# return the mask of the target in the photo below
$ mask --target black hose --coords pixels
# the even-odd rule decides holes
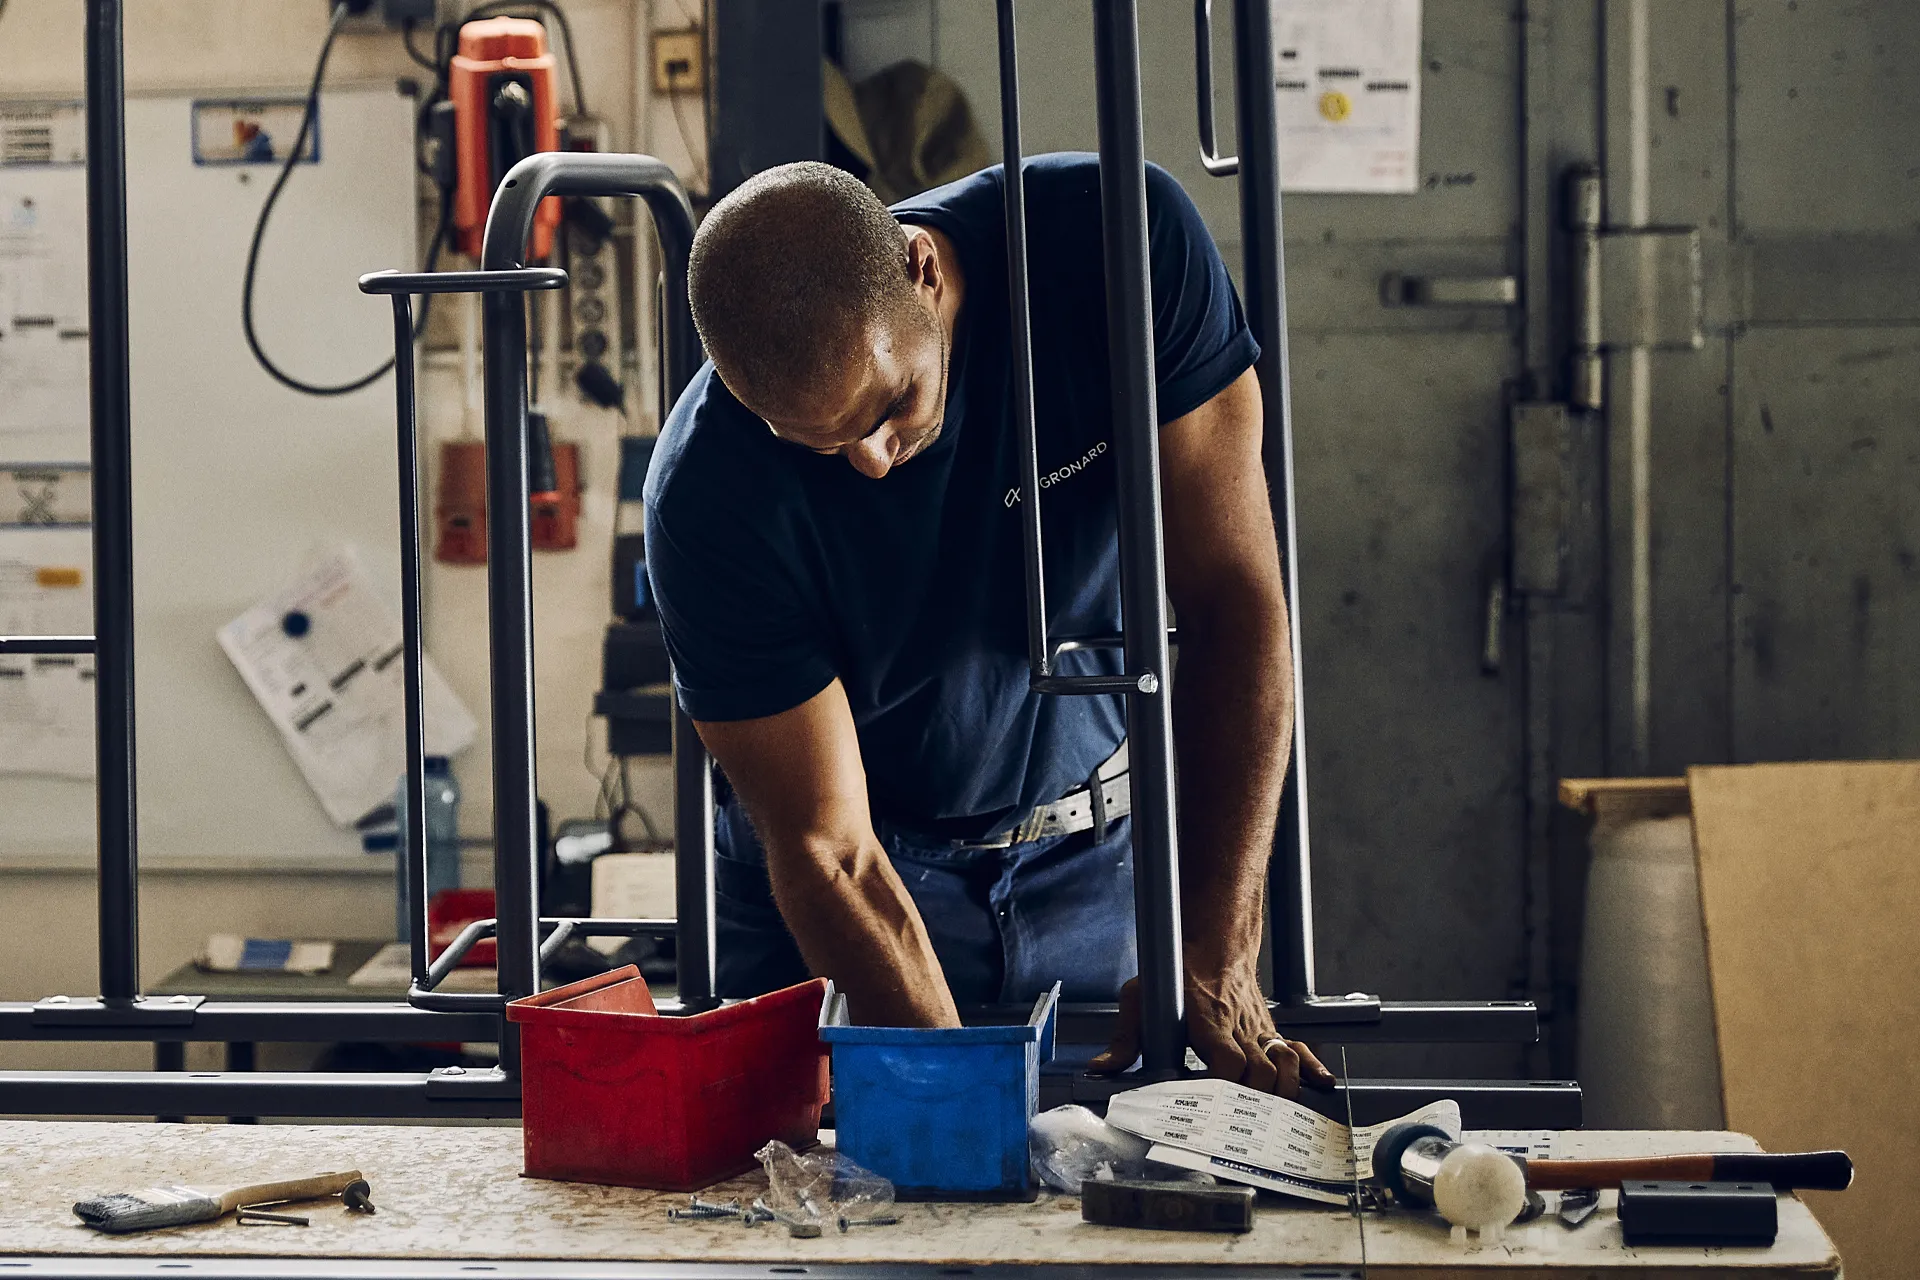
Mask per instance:
[[[254,327],[254,292],[258,260],[269,218],[306,145],[317,112],[320,89],[335,40],[350,7],[342,0],[334,5],[330,23],[318,57],[297,134],[256,221],[248,253],[243,284],[242,315],[244,337],[254,358],[269,375],[286,387],[305,394],[326,397],[350,394],[372,384],[391,370],[395,361],[390,357],[377,368],[360,378],[337,384],[313,384],[285,372],[265,353]],[[450,222],[450,204],[443,191],[439,218],[424,270],[434,271]],[[414,332],[416,337],[425,329],[433,295],[427,295],[421,300]]]

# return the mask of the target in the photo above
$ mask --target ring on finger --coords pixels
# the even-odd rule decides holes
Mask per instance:
[[[1277,1035],[1264,1039],[1261,1043],[1262,1054],[1270,1054],[1275,1045],[1287,1047],[1289,1043],[1284,1036]]]

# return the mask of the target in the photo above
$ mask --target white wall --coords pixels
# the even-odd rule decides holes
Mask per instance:
[[[209,823],[188,815],[229,811],[243,794],[249,854],[299,856],[353,849],[353,836],[332,830],[212,643],[211,632],[294,567],[280,549],[305,530],[327,539],[346,526],[375,574],[390,580],[394,559],[389,435],[355,441],[326,476],[275,468],[275,433],[321,429],[341,404],[268,389],[289,419],[237,427],[218,412],[234,380],[261,380],[244,360],[195,370],[209,411],[198,421],[142,392],[142,328],[167,324],[164,301],[141,296],[137,269],[134,297],[136,492],[142,519],[177,535],[198,520],[204,547],[142,547],[139,569],[143,854],[157,860],[208,852]],[[608,568],[620,418],[564,395],[550,405],[558,436],[581,444],[587,488],[578,550],[535,556],[541,790],[562,817],[590,812],[597,782],[581,761],[599,726],[588,724],[609,595]],[[135,0],[126,8],[129,92],[297,91],[304,86],[324,28],[324,5],[303,0]],[[490,801],[483,570],[434,564],[426,585],[429,647],[448,679],[482,721],[482,742],[460,761],[468,835],[486,836]],[[650,7],[613,0],[572,0],[569,4],[591,108],[609,124],[614,146],[652,145],[649,92],[636,97]],[[0,20],[0,94],[77,96],[81,75],[82,8],[65,0],[13,0]],[[91,788],[84,784],[0,781],[0,854],[89,853]],[[387,346],[378,313],[361,329],[331,314],[316,319],[307,350],[286,352],[287,362],[318,376],[357,365]],[[328,77],[332,86],[419,75],[394,36],[347,36],[338,41]],[[462,433],[464,396],[458,352],[428,350],[422,386],[426,429],[435,440]],[[134,253],[172,238],[189,254],[245,233],[239,226],[157,228],[142,222],[136,190]],[[233,475],[224,503],[178,485],[202,450]],[[405,264],[403,251],[364,242],[335,255],[346,270]],[[374,499],[361,520],[323,512],[330,486]],[[390,381],[358,395],[349,416],[390,416]],[[429,347],[459,341],[459,302],[445,299]],[[663,768],[636,771],[652,808],[667,808]],[[652,430],[651,391],[636,389],[633,430]],[[270,554],[244,535],[249,521],[276,523]],[[665,159],[685,167],[688,149],[668,128]],[[662,25],[683,25],[687,12],[663,0]],[[210,699],[226,714],[197,719],[190,709]],[[263,274],[262,311],[283,306]],[[233,779],[222,755],[243,755],[250,765]],[[166,626],[159,619],[177,616],[192,598],[191,623]],[[687,121],[698,145],[699,105],[689,103]],[[381,161],[404,173],[409,158],[397,152]],[[343,209],[339,226],[351,232],[355,218]],[[206,177],[182,168],[182,182]]]

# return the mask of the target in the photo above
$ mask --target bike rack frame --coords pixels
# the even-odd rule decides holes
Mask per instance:
[[[570,936],[675,935],[681,964],[677,1012],[712,1007],[715,952],[711,765],[684,711],[675,710],[674,759],[678,876],[676,921],[542,919],[537,912],[525,292],[561,287],[565,273],[522,263],[538,202],[550,196],[637,196],[647,202],[663,249],[662,386],[670,403],[694,375],[701,357],[685,290],[694,219],[685,193],[666,165],[644,156],[541,152],[515,165],[494,197],[479,271],[368,275],[361,288],[393,299],[401,499],[412,984],[407,1000],[302,1004],[142,996],[138,965],[124,91],[121,0],[85,0],[96,637],[0,638],[0,652],[96,655],[100,997],[0,1003],[0,1039],[100,1041],[499,1041],[499,1068],[409,1073],[0,1072],[4,1110],[17,1114],[236,1114],[323,1117],[508,1117],[519,1113],[518,1042],[503,1005],[538,990],[540,962]],[[1045,623],[1013,0],[998,0],[1017,416],[1028,446],[1022,481],[1032,687],[1043,694],[1123,694],[1130,728],[1145,1071],[1175,1072],[1183,1059],[1177,845],[1154,387],[1136,0],[1093,0],[1109,346],[1145,354],[1113,365],[1124,634],[1051,640]],[[483,299],[497,919],[477,923],[430,965],[426,953],[419,547],[411,294],[478,291]],[[1210,174],[1239,172],[1246,313],[1261,350],[1267,465],[1292,616],[1295,672],[1299,671],[1298,586],[1269,0],[1235,0],[1237,161],[1213,154],[1209,0],[1195,0],[1203,159]],[[1530,1002],[1382,1002],[1369,996],[1329,1000],[1314,993],[1302,734],[1297,690],[1293,753],[1269,878],[1277,1024],[1290,1033],[1340,1042],[1528,1042],[1536,1036]],[[1486,1127],[1575,1127],[1580,1090],[1569,1081],[1353,1081],[1344,1087],[1358,1111],[1379,1115],[1443,1092],[1470,1105],[1469,1123]],[[475,940],[498,937],[497,992],[449,994],[435,988]],[[1125,676],[1061,675],[1059,655],[1086,647],[1123,649]],[[1113,1022],[1112,1004],[1067,1007],[1062,1024],[1094,1043]],[[1007,1010],[969,1009],[971,1021],[1005,1020]]]

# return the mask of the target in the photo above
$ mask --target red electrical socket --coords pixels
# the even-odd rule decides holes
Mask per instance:
[[[579,449],[576,443],[555,441],[552,445],[554,465],[555,493],[550,497],[535,497],[531,503],[531,545],[535,550],[562,551],[574,549],[577,545],[581,501],[580,492]]]
[[[464,439],[441,444],[437,500],[435,560],[449,564],[482,565],[487,559],[486,458],[483,442]],[[533,549],[547,551],[570,551],[578,545],[578,525],[581,509],[579,447],[576,443],[555,441],[552,446],[555,470],[556,494],[530,500],[530,536]]]
[[[486,460],[483,441],[461,440],[441,444],[435,513],[437,535],[434,556],[440,563],[478,565],[487,561]]]

